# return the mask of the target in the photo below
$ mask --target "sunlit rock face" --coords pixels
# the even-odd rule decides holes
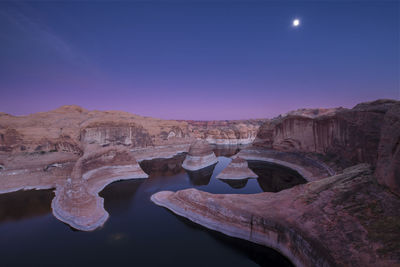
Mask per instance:
[[[233,159],[230,163],[222,172],[218,174],[217,178],[219,179],[226,180],[239,180],[249,178],[258,178],[258,177],[253,171],[248,168],[248,164],[247,161],[240,157],[237,156],[233,158]]]
[[[203,140],[198,140],[192,144],[186,157],[182,165],[183,168],[187,170],[193,171],[201,169],[209,166],[214,164],[218,162],[218,160],[215,155],[212,149],[212,148],[207,141]]]
[[[396,266],[400,264],[398,242],[400,235],[398,230],[400,218],[400,199],[377,183],[372,171],[367,164],[360,164],[344,170],[342,173],[275,193],[263,193],[250,195],[242,194],[212,194],[194,189],[187,189],[176,192],[164,191],[152,195],[151,200],[155,203],[208,228],[233,236],[271,247],[285,255],[297,266]]]
[[[113,145],[137,146],[142,147],[153,145],[153,142],[149,134],[142,126],[132,123],[131,124],[127,123],[123,124],[123,123],[118,124],[111,122],[103,122],[89,125],[82,130],[81,131],[81,140],[85,143],[91,144],[96,143],[102,146]]]
[[[90,111],[77,106],[70,106],[63,106],[55,110],[37,113],[26,116],[14,116],[4,113],[0,113],[0,152],[13,153],[34,153],[65,152],[74,153],[82,155],[88,146],[96,146],[121,145],[133,148],[140,148],[152,146],[159,146],[183,144],[190,144],[197,139],[206,139],[209,143],[224,144],[250,144],[256,136],[259,127],[265,120],[215,121],[208,122],[164,120],[140,116],[120,111]]]
[[[60,220],[79,230],[90,231],[102,226],[108,217],[108,213],[104,209],[103,204],[103,200],[98,194],[105,186],[115,181],[128,179],[141,178],[146,178],[149,176],[142,171],[136,160],[128,150],[121,147],[107,147],[89,153],[82,156],[76,163],[69,178],[63,183],[56,187],[56,195],[52,203],[53,214]]]
[[[230,121],[224,120],[222,121],[187,121],[189,130],[191,135],[192,136],[198,139],[203,139],[207,140],[210,144],[227,145],[238,145],[251,144],[254,140],[257,134],[258,130],[260,126],[265,120],[232,120]]]

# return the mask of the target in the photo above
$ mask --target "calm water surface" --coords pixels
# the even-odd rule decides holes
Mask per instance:
[[[142,168],[150,175],[149,179],[116,182],[106,187],[100,194],[105,200],[105,209],[111,214],[104,227],[92,232],[84,232],[76,231],[54,218],[51,212],[50,204],[54,194],[51,190],[31,191],[24,191],[0,195],[0,246],[1,266],[25,265],[30,266],[56,266],[86,266],[90,265],[105,266],[253,266],[291,266],[290,262],[273,250],[208,230],[153,204],[150,200],[151,194],[163,190],[178,190],[191,187],[214,193],[256,193],[264,191],[278,191],[305,182],[302,178],[290,170],[255,161],[249,162],[250,168],[259,175],[260,179],[251,179],[228,184],[215,178],[219,172],[229,164],[230,158],[219,156],[219,163],[200,172],[187,173],[180,167],[185,156],[181,155],[172,159],[145,161],[141,163]]]

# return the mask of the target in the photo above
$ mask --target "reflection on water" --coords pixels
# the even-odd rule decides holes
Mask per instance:
[[[230,157],[236,154],[241,150],[239,149],[243,146],[237,145],[212,145],[213,149],[214,152],[217,157]]]
[[[249,162],[249,167],[261,178],[230,181],[221,181],[215,177],[230,163],[231,159],[220,156],[217,164],[194,173],[185,171],[181,166],[185,156],[181,154],[174,158],[143,161],[140,165],[149,175],[148,179],[133,180],[116,182],[107,186],[99,195],[104,198],[105,209],[111,215],[103,227],[93,232],[74,232],[51,215],[51,201],[54,195],[51,190],[27,191],[0,195],[0,245],[3,266],[16,265],[51,265],[60,261],[69,266],[86,266],[90,265],[105,266],[115,265],[162,266],[168,265],[181,266],[291,266],[288,260],[273,250],[238,239],[227,237],[194,224],[183,218],[174,215],[166,209],[157,206],[150,201],[150,196],[158,191],[167,190],[175,191],[193,187],[207,192],[224,194],[231,193],[250,194],[265,191],[277,191],[301,182],[296,174],[287,169],[258,162]],[[232,149],[224,154],[231,155],[237,149]]]
[[[22,191],[0,194],[0,223],[8,221],[12,221],[26,219],[34,217],[39,216],[45,215],[51,212],[51,202],[54,196],[53,190],[36,190]]]
[[[245,255],[260,266],[270,266],[289,267],[293,267],[293,264],[279,253],[276,251],[267,247],[249,242],[249,241],[239,239],[228,236],[216,231],[210,230],[195,223],[183,217],[177,216],[178,219],[187,226],[193,229],[202,231],[210,236],[217,242],[232,249],[236,253],[244,254]]]
[[[140,187],[144,181],[144,179],[136,179],[134,180],[122,181],[113,183],[107,186],[108,190],[104,190],[98,194],[106,200],[104,204],[105,210],[111,210],[111,209],[115,212],[121,213],[130,208],[136,192]]]
[[[186,170],[187,173],[189,177],[189,179],[192,185],[198,186],[203,185],[208,185],[210,181],[212,175],[216,164],[214,164],[212,165],[207,167],[199,170],[193,171]]]
[[[248,179],[231,179],[233,180],[227,179],[219,179],[223,182],[236,189],[243,188],[247,185]]]
[[[267,163],[262,161],[248,161],[249,168],[260,177],[257,179],[260,186],[264,192],[277,192],[294,186],[300,184],[306,183],[306,180],[299,174],[293,170],[279,165]]]
[[[186,155],[183,153],[181,153],[172,158],[165,159],[161,159],[145,160],[139,163],[144,172],[145,172],[150,175],[149,176],[153,177],[158,176],[172,176],[180,173],[184,173],[184,169],[181,167]]]

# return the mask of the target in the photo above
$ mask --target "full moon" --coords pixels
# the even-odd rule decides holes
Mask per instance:
[[[300,20],[298,19],[294,19],[292,23],[294,27],[298,27],[300,24]]]

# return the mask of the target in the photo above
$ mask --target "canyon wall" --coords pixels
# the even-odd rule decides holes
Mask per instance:
[[[136,115],[119,111],[89,111],[77,106],[64,106],[53,111],[36,113],[26,116],[14,116],[4,113],[0,113],[0,152],[11,153],[36,153],[41,154],[51,152],[72,152],[80,155],[88,148],[96,146],[121,145],[132,148],[178,144],[190,144],[196,139],[207,139],[210,143],[221,144],[247,144],[252,142],[256,136],[259,127],[263,121],[259,120],[227,121],[184,121],[164,120]]]
[[[44,154],[54,152],[65,152],[81,155],[85,152],[111,145],[122,145],[130,149],[190,144],[197,139],[204,139],[213,144],[250,144],[254,142],[255,146],[283,151],[296,151],[322,155],[326,161],[343,168],[362,162],[367,162],[376,167],[376,175],[380,183],[387,185],[400,195],[399,160],[400,139],[399,110],[400,102],[393,100],[379,100],[372,102],[358,104],[352,109],[337,108],[329,109],[302,109],[285,114],[270,120],[204,121],[186,121],[164,120],[136,115],[119,111],[89,111],[77,106],[64,106],[52,111],[36,113],[26,116],[14,116],[0,112],[0,163],[2,170],[8,167],[1,159],[11,154]]]
[[[211,144],[234,145],[243,145],[252,143],[256,137],[259,128],[266,120],[261,119],[257,120],[235,120],[227,121],[229,120],[217,121],[187,121],[189,131],[191,135],[199,139],[205,139]]]
[[[346,167],[359,163],[366,162],[376,167],[376,176],[381,183],[390,187],[393,192],[400,194],[400,160],[399,145],[400,135],[399,110],[400,102],[393,100],[377,100],[377,101],[359,104],[351,109],[338,108],[332,109],[308,109],[294,111],[266,122],[261,126],[254,144],[262,147],[286,151],[308,152],[321,154],[330,161],[335,161],[337,166]]]

